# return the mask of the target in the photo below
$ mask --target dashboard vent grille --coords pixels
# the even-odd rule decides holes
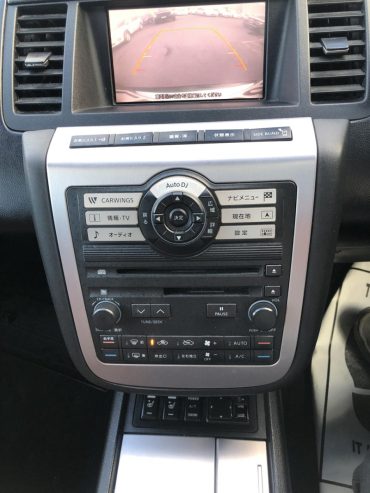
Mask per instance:
[[[66,4],[55,4],[53,5],[35,5],[19,7],[17,11],[14,47],[14,103],[15,111],[21,113],[53,113],[60,112],[62,107],[62,95],[64,48],[67,8]]]
[[[366,66],[366,24],[364,0],[308,0],[309,33],[310,43],[311,91],[311,101],[317,103],[346,102],[362,100],[365,94]]]

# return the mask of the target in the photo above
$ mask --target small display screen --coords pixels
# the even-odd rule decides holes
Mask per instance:
[[[263,97],[264,83],[265,2],[250,2],[242,4],[226,4],[164,8],[124,9],[109,11],[109,18],[116,103],[243,99],[259,99]]]

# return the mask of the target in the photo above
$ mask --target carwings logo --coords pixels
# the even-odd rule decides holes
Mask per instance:
[[[97,197],[96,196],[94,197],[88,197],[89,202],[94,205],[95,205],[97,201]]]

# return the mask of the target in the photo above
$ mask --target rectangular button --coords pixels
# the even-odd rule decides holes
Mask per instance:
[[[270,208],[223,208],[221,211],[221,215],[222,223],[247,223],[270,222],[274,222],[276,219],[276,210],[275,206]]]
[[[153,134],[150,132],[141,132],[143,133],[138,133],[118,134],[115,136],[114,145],[118,146],[144,145],[151,144],[153,143]]]
[[[143,242],[146,240],[145,239],[141,232],[140,228],[136,227],[129,227],[125,228],[87,228],[88,240],[91,242]]]
[[[228,421],[232,419],[233,407],[232,402],[232,398],[226,397],[217,397],[208,399],[208,404],[207,408],[208,412],[207,421],[212,422]]]
[[[205,130],[204,142],[235,142],[244,141],[243,130],[237,129],[230,129],[228,130]]]
[[[242,189],[240,190],[220,190],[215,192],[219,201],[222,206],[241,206],[246,205],[251,206],[253,205],[276,204],[276,189]]]
[[[164,397],[163,412],[163,416],[162,416],[164,421],[177,421],[180,419],[181,407],[181,403],[182,399],[174,396]]]
[[[169,318],[171,315],[171,308],[170,304],[152,304],[151,307],[151,316],[154,318]]]
[[[242,396],[241,397],[233,398],[233,421],[241,422],[245,422],[249,421],[249,404],[248,397]]]
[[[287,141],[292,140],[293,136],[292,135],[292,131],[290,127],[276,127],[274,128],[267,128],[251,129],[250,137],[251,141]]]
[[[111,348],[113,349],[102,349],[101,352],[101,359],[105,362],[112,363],[116,363],[121,361],[121,357],[119,349],[115,349]]]
[[[264,350],[269,349],[273,349],[274,341],[274,337],[272,336],[255,336],[254,339],[254,346],[256,349],[260,349]]]
[[[174,360],[173,359],[172,351],[168,350],[150,350],[149,353],[149,360],[151,363],[164,364],[170,363]]]
[[[100,335],[100,347],[103,348],[119,348],[119,340],[118,336],[114,335]]]
[[[138,348],[146,348],[147,346],[147,341],[146,336],[140,335],[142,336],[132,335],[126,335],[121,337],[121,346],[124,348],[133,348],[137,349]]]
[[[265,275],[268,277],[277,277],[281,276],[282,272],[282,266],[280,265],[266,265],[265,270]]]
[[[123,357],[123,361],[126,363],[146,363],[148,360],[148,355],[146,350],[138,348],[139,349],[127,350],[122,350]]]
[[[88,211],[85,213],[86,225],[90,226],[91,225],[103,226],[110,225],[120,225],[124,226],[137,225],[138,223],[138,212],[135,210],[117,210],[97,211]]]
[[[124,207],[133,208],[137,208],[143,193],[135,192],[113,192],[109,193],[84,193],[84,208],[120,208]]]
[[[202,402],[200,398],[198,397],[188,397],[185,402],[185,421],[196,422],[198,422],[202,420]]]
[[[211,349],[223,349],[224,345],[224,338],[221,336],[212,336],[208,337],[202,337],[196,338],[200,341],[199,342],[198,348]]]
[[[212,364],[223,363],[225,359],[224,353],[221,349],[221,351],[203,351],[200,356],[200,361],[205,364]]]
[[[197,143],[197,131],[188,130],[190,131],[161,132],[159,132],[158,137],[158,144],[174,144],[193,143]]]
[[[264,291],[264,295],[267,297],[279,297],[281,294],[281,287],[279,286],[265,286]]]
[[[144,420],[155,420],[159,419],[159,408],[160,398],[157,396],[148,395],[150,396],[144,396],[144,399],[141,414],[141,419]]]
[[[177,348],[177,340],[178,338],[174,336],[148,336],[147,339],[147,344],[149,349],[170,349]]]
[[[193,351],[181,350],[179,351],[174,351],[173,354],[174,362],[180,364],[198,364],[201,360],[201,351]]]
[[[262,364],[271,364],[273,361],[273,351],[269,350],[255,350],[253,355],[253,359],[255,363]]]
[[[236,304],[232,304],[228,303],[230,304],[207,304],[207,317],[210,318],[235,318],[236,316]]]
[[[215,240],[236,240],[241,241],[261,239],[262,240],[274,239],[276,235],[276,230],[275,225],[248,225],[244,226],[221,226]]]
[[[232,350],[234,351],[225,351],[225,359],[226,363],[233,364],[233,365],[238,364],[246,364],[250,362],[251,360],[251,353],[252,352],[248,351]]]
[[[224,343],[225,349],[237,349],[241,350],[246,349],[250,349],[251,345],[251,340],[250,336],[226,336],[228,337],[224,337]]]
[[[99,134],[97,135],[84,135],[72,136],[70,144],[70,148],[76,148],[97,147],[104,147],[109,145],[109,134]]]
[[[132,317],[137,318],[150,318],[151,316],[151,305],[149,304],[132,304],[131,307]]]

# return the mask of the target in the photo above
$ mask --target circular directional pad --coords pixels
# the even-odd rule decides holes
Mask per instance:
[[[176,255],[188,255],[202,250],[215,236],[219,227],[219,209],[215,198],[202,182],[186,176],[176,176],[162,179],[154,184],[141,200],[139,211],[139,223],[144,236],[156,248],[164,252]]]

